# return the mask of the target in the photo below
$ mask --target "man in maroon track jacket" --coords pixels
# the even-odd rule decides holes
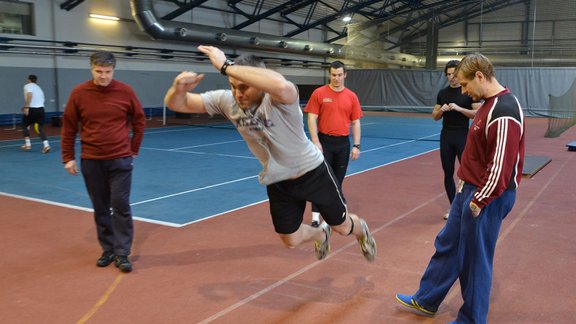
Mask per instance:
[[[521,180],[525,146],[524,119],[522,109],[516,97],[496,80],[493,64],[481,54],[472,54],[465,57],[456,68],[456,75],[462,87],[462,92],[472,97],[474,101],[484,100],[475,117],[468,134],[466,147],[463,153],[461,165],[457,173],[460,180],[456,197],[452,205],[448,221],[436,238],[435,245],[436,250],[421,280],[419,290],[413,295],[396,294],[396,299],[403,305],[422,315],[433,316],[455,281],[459,279],[464,302],[454,323],[486,323],[489,305],[494,253],[502,221],[512,209],[516,196],[516,190]]]

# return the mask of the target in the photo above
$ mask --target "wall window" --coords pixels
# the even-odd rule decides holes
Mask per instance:
[[[7,34],[13,34],[34,35],[33,26],[33,3],[18,2],[7,0],[0,0],[0,33]]]

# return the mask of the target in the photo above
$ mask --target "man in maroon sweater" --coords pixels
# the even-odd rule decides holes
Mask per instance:
[[[66,105],[62,120],[61,145],[62,161],[67,172],[73,175],[78,175],[78,167],[75,157],[75,139],[79,131],[81,140],[81,172],[94,209],[94,215],[99,243],[103,251],[102,255],[97,261],[97,266],[106,267],[114,261],[116,266],[123,272],[132,272],[132,265],[128,258],[130,254],[133,240],[133,223],[129,199],[131,187],[133,160],[137,155],[142,141],[145,125],[145,116],[142,106],[131,87],[113,79],[116,61],[113,53],[103,51],[95,53],[90,57],[92,80],[81,83],[73,89]],[[130,137],[130,127],[133,133]]]
[[[435,243],[436,250],[420,282],[420,287],[414,295],[397,294],[396,299],[404,306],[422,315],[433,316],[455,281],[459,279],[464,302],[459,311],[455,323],[470,323],[481,324],[486,323],[489,305],[494,255],[496,244],[502,221],[512,209],[516,196],[516,191],[521,179],[525,146],[523,111],[516,97],[496,80],[493,66],[487,58],[480,54],[472,54],[465,57],[456,68],[456,75],[462,87],[462,92],[472,97],[474,101],[485,100],[476,114],[468,134],[458,175],[461,180],[446,224],[436,238]]]

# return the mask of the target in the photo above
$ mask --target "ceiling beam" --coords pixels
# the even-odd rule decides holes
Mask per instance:
[[[180,5],[179,9],[175,10],[168,14],[162,17],[162,19],[171,20],[187,12],[192,10],[194,8],[199,6],[208,1],[209,0],[196,0],[184,5]]]
[[[275,14],[280,12],[285,13],[285,12],[294,11],[309,5],[317,1],[315,0],[301,0],[297,1],[286,1],[283,5],[277,6],[261,14],[257,15],[248,16],[248,20],[237,25],[231,28],[236,30],[240,30],[250,25],[259,21],[259,20],[267,18]],[[229,2],[229,5],[233,7],[235,10],[239,10],[234,3]]]
[[[370,0],[368,1],[360,2],[353,6],[344,8],[340,11],[336,11],[336,12],[323,18],[308,24],[301,25],[300,28],[294,30],[284,35],[284,37],[292,37],[303,32],[321,25],[327,24],[327,23],[340,18],[343,14],[348,13],[352,13],[362,9],[369,6],[373,4],[382,1],[380,0]]]
[[[69,11],[73,9],[77,6],[85,1],[86,0],[66,0],[68,1],[64,1],[61,5],[60,3],[60,9]]]
[[[478,4],[470,5],[470,2],[465,2],[459,5],[448,7],[453,10],[461,8],[463,10],[455,15],[453,11],[447,11],[448,8],[442,7],[438,10],[432,10],[427,14],[405,22],[404,24],[400,25],[389,31],[391,33],[406,30],[408,26],[413,26],[423,21],[434,18],[438,12],[449,12],[454,15],[447,16],[447,19],[439,19],[439,29],[446,27],[489,13],[494,12],[507,7],[519,4],[523,4],[531,0],[500,0],[490,4],[485,4],[482,6]],[[401,45],[419,38],[426,35],[426,30],[418,30],[401,40],[400,45]],[[389,50],[397,47],[396,45]],[[381,39],[382,35],[378,38]]]

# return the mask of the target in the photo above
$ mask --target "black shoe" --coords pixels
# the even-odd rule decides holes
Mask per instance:
[[[99,267],[105,267],[109,265],[113,262],[114,258],[114,256],[112,252],[104,252],[100,258],[97,261],[96,265]]]
[[[318,228],[320,224],[319,225],[319,221],[312,221],[311,224],[312,227]]]
[[[115,266],[120,269],[121,272],[128,273],[132,271],[132,265],[127,256],[116,256],[115,259]]]

